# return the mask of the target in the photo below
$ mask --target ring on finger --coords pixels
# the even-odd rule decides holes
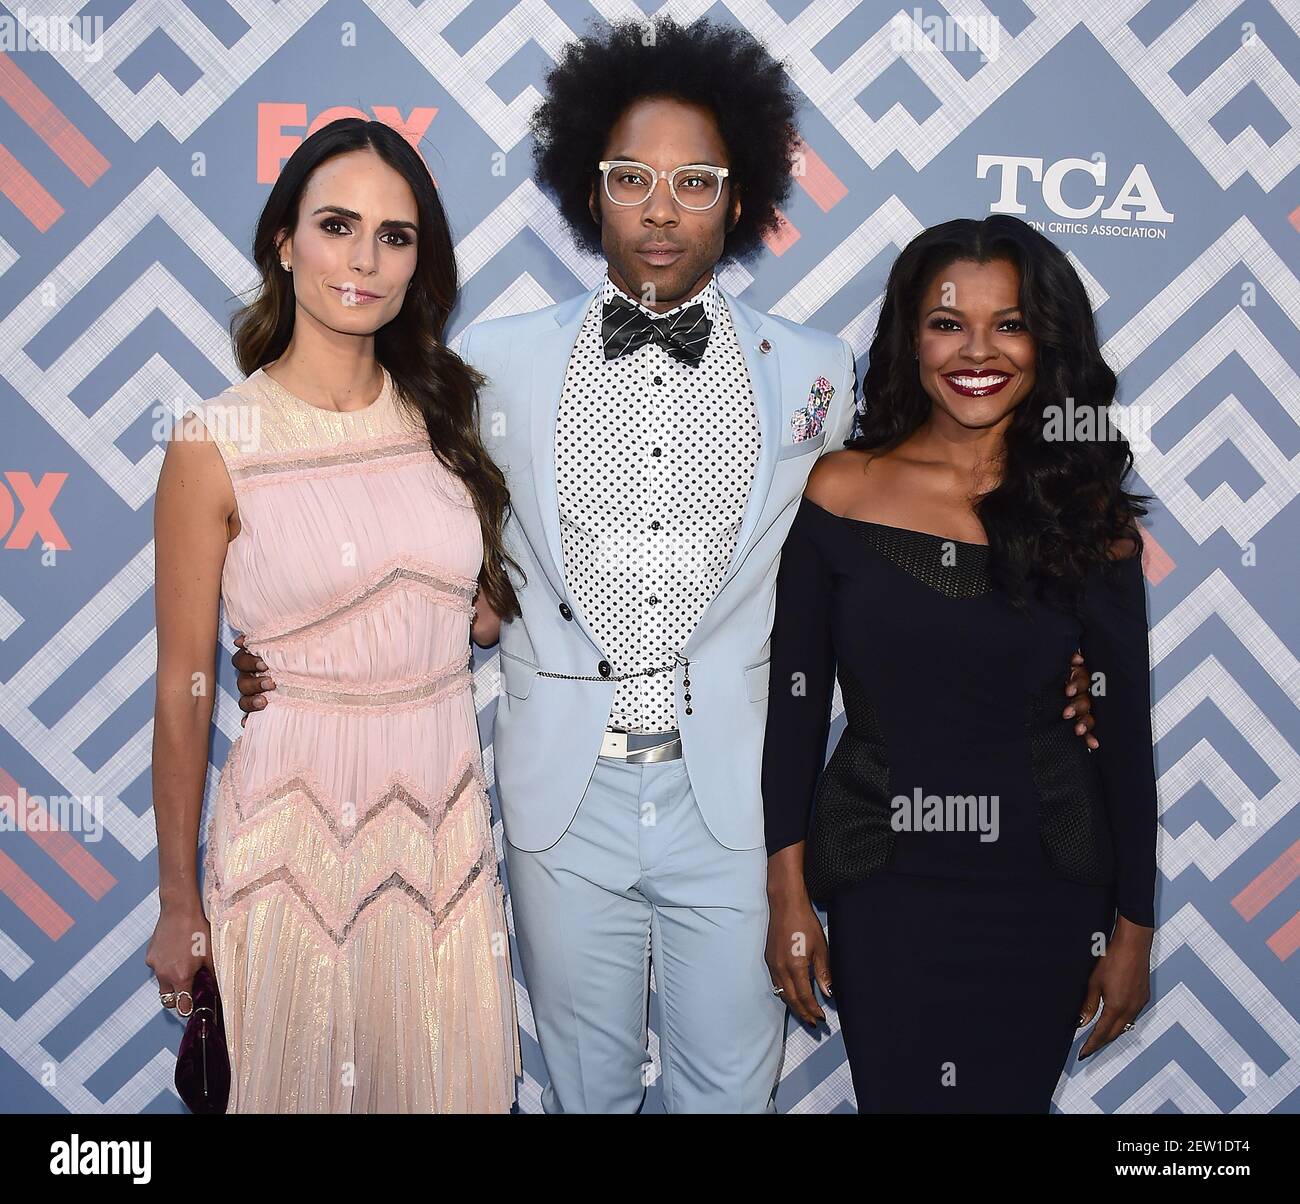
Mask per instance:
[[[160,994],[160,1003],[165,1008],[170,1008],[175,1006],[177,999],[177,992],[165,992]]]
[[[188,1017],[193,1011],[193,999],[191,993],[187,990],[183,990],[176,993],[176,1002],[177,1014],[182,1017]],[[188,1000],[189,1006],[188,1010],[181,1011],[180,1000],[183,997]]]

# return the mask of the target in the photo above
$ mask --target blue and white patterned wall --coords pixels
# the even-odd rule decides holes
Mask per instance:
[[[1300,1081],[1300,760],[1297,526],[1300,483],[1300,0],[930,0],[917,4],[730,0],[664,4],[682,21],[703,14],[751,28],[784,61],[803,96],[803,150],[783,233],[752,266],[726,271],[723,282],[758,307],[844,335],[864,357],[889,263],[916,231],[955,216],[1017,212],[1067,248],[1085,280],[1136,431],[1141,479],[1158,498],[1148,559],[1161,805],[1159,916],[1153,1003],[1137,1032],[1062,1081],[1056,1100],[1063,1111],[1296,1111]],[[151,504],[168,417],[238,378],[225,329],[235,295],[255,282],[247,252],[254,222],[280,164],[310,128],[352,111],[406,127],[425,156],[449,207],[465,286],[454,332],[478,318],[549,305],[595,282],[603,267],[575,250],[552,205],[531,182],[527,121],[550,63],[587,22],[655,14],[622,0],[72,0],[5,0],[0,9],[0,1109],[73,1112],[182,1110],[170,1084],[181,1024],[161,1010],[143,955],[158,911],[149,772],[154,663]],[[779,1106],[792,1111],[851,1110],[851,1086],[832,1010],[830,1036],[791,1026]],[[27,797],[100,800],[102,829],[13,831]],[[209,787],[240,724],[224,654]],[[523,983],[524,1111],[538,1110],[541,1065]],[[477,655],[476,690],[484,739],[490,739],[497,687],[496,656]],[[31,37],[51,18],[88,19],[94,47]]]

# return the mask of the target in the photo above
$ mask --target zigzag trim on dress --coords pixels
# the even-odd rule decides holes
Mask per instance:
[[[243,834],[249,826],[277,804],[297,794],[310,802],[339,851],[344,853],[367,824],[392,803],[402,804],[435,834],[462,794],[475,784],[483,800],[487,798],[488,788],[476,751],[468,749],[455,763],[447,786],[436,794],[426,792],[408,775],[400,771],[390,774],[358,810],[355,823],[340,826],[326,804],[332,797],[311,768],[293,771],[265,784],[255,792],[245,795],[234,783],[242,781],[242,752],[231,764],[229,791],[236,823],[230,835]]]
[[[406,589],[426,591],[437,600],[449,602],[461,613],[472,613],[472,602],[479,584],[476,580],[447,572],[415,556],[404,554],[384,561],[357,585],[317,606],[280,621],[288,624],[278,631],[263,629],[246,632],[245,646],[251,651],[254,642],[262,644],[291,642],[321,635],[374,605],[391,588],[399,583]]]
[[[398,869],[385,866],[360,888],[361,900],[344,916],[325,919],[331,909],[307,876],[290,863],[279,864],[238,887],[223,881],[217,866],[215,844],[210,841],[205,862],[205,897],[209,900],[211,922],[225,924],[249,909],[267,891],[288,892],[296,912],[309,920],[320,936],[336,949],[347,945],[361,916],[376,900],[391,890],[399,890],[432,919],[435,926],[444,924],[486,868],[495,869],[495,848],[488,844],[440,876],[444,885],[421,891]],[[472,808],[483,809],[482,829],[491,831],[485,782],[471,752],[458,761],[449,786],[437,796],[427,794],[402,774],[391,775],[367,807],[349,837],[340,839],[338,826],[321,800],[328,797],[308,771],[297,776],[303,787],[287,789],[295,779],[287,776],[267,785],[246,801],[234,786],[235,773],[227,773],[226,804],[237,818],[225,836],[227,850],[237,841],[253,838],[253,829],[276,818],[288,800],[307,799],[313,807],[305,813],[314,831],[327,837],[340,856],[340,870],[350,860],[351,844],[366,825],[397,803],[403,815],[420,817],[422,830],[431,822],[433,834],[457,815],[472,823]],[[447,881],[458,883],[448,897],[444,886]],[[447,896],[442,904],[436,903],[439,896]]]
[[[281,866],[233,893],[227,906],[222,908],[215,922],[224,924],[250,906],[254,896],[276,887],[292,896],[297,904],[295,911],[311,921],[318,934],[340,951],[349,946],[360,920],[375,902],[390,892],[397,891],[406,896],[419,910],[428,915],[434,928],[443,928],[478,880],[490,885],[492,876],[483,877],[484,857],[480,857],[473,864],[449,900],[440,907],[435,907],[432,900],[395,870],[368,892],[344,922],[336,927],[327,922],[289,867]]]

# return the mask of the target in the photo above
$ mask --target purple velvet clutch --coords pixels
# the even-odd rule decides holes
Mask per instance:
[[[220,1000],[212,973],[205,964],[196,971],[191,989],[193,1008],[180,1044],[175,1075],[175,1085],[184,1103],[194,1114],[220,1114],[226,1112],[230,1083],[230,1069]]]

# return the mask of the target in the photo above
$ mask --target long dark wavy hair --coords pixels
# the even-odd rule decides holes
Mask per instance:
[[[292,277],[281,269],[279,243],[296,229],[300,198],[309,176],[324,162],[345,153],[369,148],[406,180],[417,202],[417,264],[398,316],[375,332],[375,357],[389,373],[398,399],[418,412],[428,432],[433,453],[468,487],[480,521],[484,550],[480,584],[482,595],[503,619],[519,615],[519,603],[507,569],[522,570],[504,550],[503,529],[511,508],[505,477],[489,456],[480,438],[478,391],[485,379],[443,343],[443,333],[458,292],[458,273],[449,223],[425,162],[400,134],[381,122],[346,117],[328,124],[304,140],[285,163],[259,217],[254,238],[253,257],[262,278],[255,298],[232,317],[231,335],[240,369],[247,375],[282,356],[294,331],[295,305]]]
[[[866,410],[848,447],[883,453],[898,446],[928,419],[933,402],[922,386],[915,357],[923,298],[936,276],[957,261],[1007,261],[1019,272],[1022,318],[1036,345],[1036,383],[1014,412],[1006,433],[1001,482],[978,498],[973,507],[989,538],[991,571],[995,584],[1022,609],[1031,581],[1037,590],[1055,587],[1058,596],[1077,608],[1088,570],[1109,564],[1116,544],[1139,553],[1143,542],[1135,519],[1147,513],[1147,497],[1124,488],[1134,461],[1129,443],[1111,423],[1107,410],[1115,395],[1118,379],[1101,357],[1092,310],[1083,285],[1064,252],[1019,218],[995,213],[981,220],[957,219],[923,231],[906,246],[891,269],[864,380]],[[1064,414],[1070,397],[1075,415],[1092,410],[1094,439],[1048,439],[1045,430],[1054,405]]]

